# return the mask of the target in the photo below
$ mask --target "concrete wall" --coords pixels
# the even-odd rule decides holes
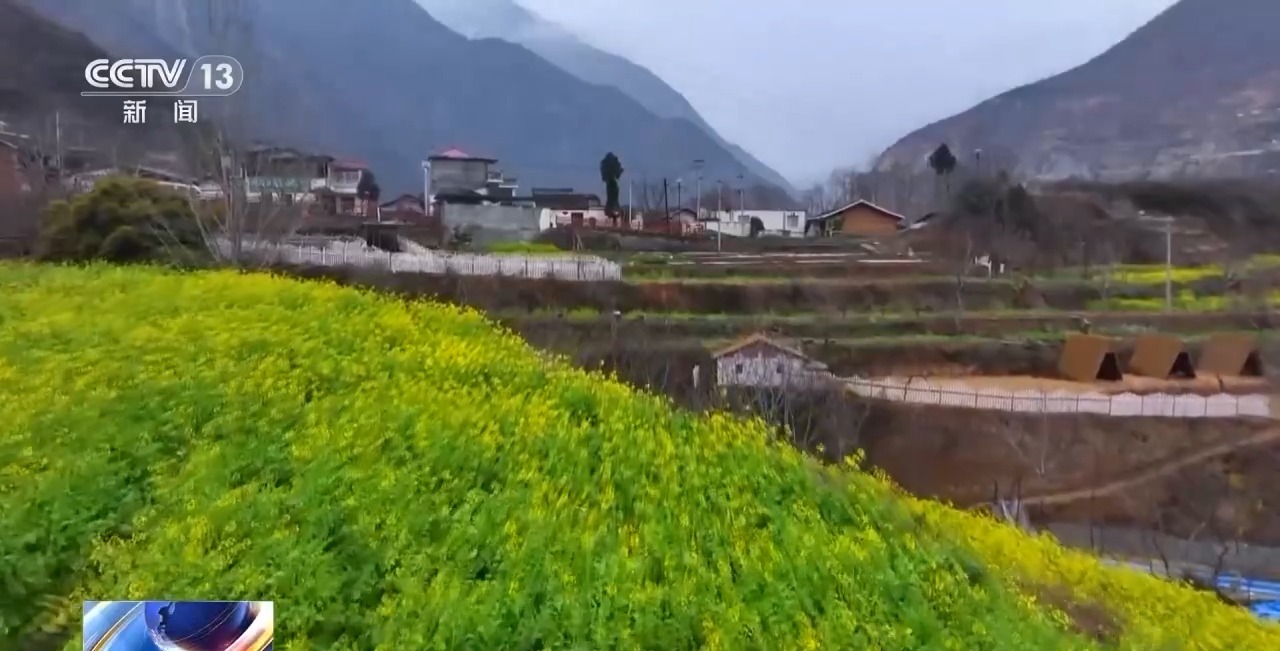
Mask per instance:
[[[737,210],[715,211],[705,211],[708,219],[720,221],[705,221],[707,230],[714,232],[718,230],[727,235],[746,237],[750,235],[750,222],[753,217],[759,219],[765,230],[760,235],[803,237],[805,233],[806,211],[785,211]]]
[[[609,219],[603,207],[597,207],[595,208],[576,210],[551,210],[554,216],[554,223],[560,225],[572,225],[574,215],[580,216],[582,226],[590,226],[593,218],[598,226],[609,226]],[[625,217],[622,221],[625,223]]]
[[[473,245],[484,246],[495,242],[510,241],[530,241],[540,232],[540,210],[534,207],[495,205],[445,204],[442,211],[442,221],[447,237],[456,226],[471,234]]]

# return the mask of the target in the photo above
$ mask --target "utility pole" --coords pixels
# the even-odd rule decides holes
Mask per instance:
[[[695,213],[700,220],[701,218],[701,200],[702,196],[701,189],[701,173],[699,173],[697,178],[696,185]]]
[[[1166,215],[1159,217],[1147,215],[1146,211],[1139,210],[1139,219],[1149,225],[1157,221],[1162,222],[1164,229],[1164,236],[1166,249],[1165,264],[1165,312],[1170,314],[1173,310],[1172,253],[1172,237],[1173,217]]]
[[[665,217],[666,230],[669,235],[670,233],[670,215],[669,202],[668,183],[666,178],[664,176],[663,183],[663,194]]]
[[[63,163],[62,134],[60,119],[60,111],[55,111],[55,161],[58,171],[58,181],[59,191],[61,191],[64,179]]]
[[[629,229],[633,222],[634,216],[633,193],[633,180],[629,178],[628,183],[628,221],[627,228]]]
[[[743,214],[745,209],[744,202],[744,177],[741,173],[737,175],[738,183],[738,213],[740,217]]]
[[[432,200],[431,195],[431,165],[429,160],[422,160],[423,178],[423,203],[424,213],[429,216],[433,214]]]
[[[717,252],[722,252],[722,239],[723,223],[722,218],[723,212],[722,208],[723,180],[717,180],[717,209],[716,213],[717,231]]]
[[[682,178],[677,177],[676,181],[677,197],[677,208],[683,208],[682,197]]]
[[[704,161],[701,159],[695,159],[693,163],[696,173],[696,210],[695,208],[696,219],[702,219],[701,208],[701,202],[702,194],[701,190],[702,174],[702,166]]]

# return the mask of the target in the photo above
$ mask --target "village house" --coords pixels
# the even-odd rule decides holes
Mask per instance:
[[[422,236],[431,241],[441,241],[444,235],[439,215],[428,215],[422,196],[415,194],[402,194],[379,205],[379,221],[388,226],[402,226],[411,227]]]
[[[31,192],[32,188],[27,154],[16,142],[12,142],[6,139],[0,139],[0,198],[8,198]]]
[[[514,177],[507,176],[502,172],[498,170],[490,170],[487,175],[486,184],[484,189],[484,193],[489,196],[499,199],[517,199],[518,180]]]
[[[360,194],[372,177],[368,166],[359,161],[334,159],[326,167],[326,175],[315,184],[315,195],[325,213],[341,215],[357,215],[373,218],[378,215],[377,198],[367,199]]]
[[[703,230],[703,225],[697,218],[697,214],[694,210],[686,208],[677,208],[665,214],[660,210],[644,212],[639,219],[641,231],[658,232],[676,235],[690,235]]]
[[[907,222],[903,216],[866,200],[860,199],[845,206],[808,220],[806,227],[806,234],[812,236],[850,235],[864,237],[876,237],[897,234]]]
[[[797,210],[747,210],[705,211],[701,219],[707,231],[718,231],[725,235],[740,237],[770,236],[793,237],[804,237],[807,223],[807,211]]]
[[[243,179],[246,200],[254,203],[262,201],[288,204],[313,202],[316,198],[315,192],[327,185],[328,166],[334,159],[329,156],[309,153],[290,148],[261,145],[250,149],[243,154],[240,167],[235,175]]]
[[[542,216],[545,211],[538,208],[533,198],[517,196],[518,183],[495,168],[497,159],[472,155],[458,148],[453,148],[431,156],[423,163],[425,208],[430,218],[437,220],[444,233],[466,233],[476,247],[507,241],[528,241],[537,235],[544,226]]]
[[[433,211],[442,198],[475,195],[490,197],[498,201],[515,199],[518,186],[517,179],[505,176],[500,170],[496,169],[497,159],[473,155],[455,147],[430,156],[424,162],[424,194],[427,198],[428,211]]]
[[[531,193],[533,201],[537,207],[549,211],[549,222],[555,226],[595,227],[609,225],[609,221],[602,202],[596,194],[576,193],[570,188],[534,188]]]
[[[356,215],[372,217],[379,211],[376,202],[361,197],[362,182],[367,183],[372,177],[368,166],[358,161],[337,159],[331,156],[306,152],[291,148],[261,145],[245,151],[237,176],[243,179],[246,200],[251,203],[316,204],[320,213],[332,215]],[[204,195],[208,196],[213,189],[201,186]]]
[[[771,339],[763,334],[755,334],[713,353],[716,364],[716,376],[718,385],[757,388],[815,388],[834,380],[825,364],[812,359],[794,348]]]
[[[420,221],[426,214],[423,198],[419,195],[409,194],[403,194],[391,200],[380,204],[381,213],[385,219],[396,221],[415,222]]]

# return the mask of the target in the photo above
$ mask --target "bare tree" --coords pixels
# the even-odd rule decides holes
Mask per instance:
[[[255,86],[249,84],[231,96],[218,98],[207,104],[215,109],[189,136],[188,157],[203,191],[197,210],[199,226],[210,251],[218,258],[236,264],[249,262],[244,249],[246,244],[284,238],[296,232],[311,213],[321,212],[321,202],[312,188],[312,180],[325,174],[323,166],[304,152],[277,150],[257,144],[251,134],[258,128],[249,119],[256,104]],[[233,54],[246,69],[255,70],[261,60],[251,12],[244,0],[202,0],[199,10],[189,14],[203,19],[203,24],[192,24],[190,29],[207,35],[209,47],[216,52]]]
[[[1045,481],[1055,475],[1059,468],[1062,456],[1068,452],[1074,443],[1073,439],[1062,432],[1051,419],[1051,414],[1045,413],[1040,415],[1038,426],[1029,430],[1021,426],[1000,427],[999,434],[1008,445],[1031,476]],[[1020,484],[1023,478],[1019,475],[1016,479]],[[1081,425],[1077,417],[1077,429]]]
[[[870,412],[871,402],[845,390],[842,383],[832,380],[770,387],[742,386],[721,387],[721,391],[729,408],[756,415],[773,425],[778,437],[805,451],[818,454],[832,461],[839,461],[859,448],[862,428]]]
[[[965,235],[964,240],[964,245],[960,252],[961,257],[956,260],[955,273],[955,279],[956,329],[960,332],[965,312],[964,291],[971,271],[974,265],[974,241],[972,235]]]

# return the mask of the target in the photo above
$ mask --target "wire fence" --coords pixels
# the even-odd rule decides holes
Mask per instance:
[[[1260,394],[1233,395],[1229,394],[1202,395],[1157,393],[1141,395],[1127,392],[1118,394],[1054,392],[1032,390],[1004,391],[996,389],[979,390],[950,384],[940,385],[918,380],[872,380],[853,378],[845,381],[852,391],[865,397],[909,403],[1027,413],[1088,413],[1108,416],[1198,418],[1253,416],[1268,418],[1272,416],[1269,396]]]
[[[370,247],[362,242],[341,240],[321,245],[244,241],[241,250],[263,261],[330,266],[354,266],[383,269],[396,273],[456,274],[478,276],[499,276],[587,281],[620,280],[622,276],[621,265],[593,256],[570,255],[476,254],[443,252],[420,249],[412,252],[390,252]],[[218,240],[218,246],[223,255],[230,256],[233,246],[230,239]]]

